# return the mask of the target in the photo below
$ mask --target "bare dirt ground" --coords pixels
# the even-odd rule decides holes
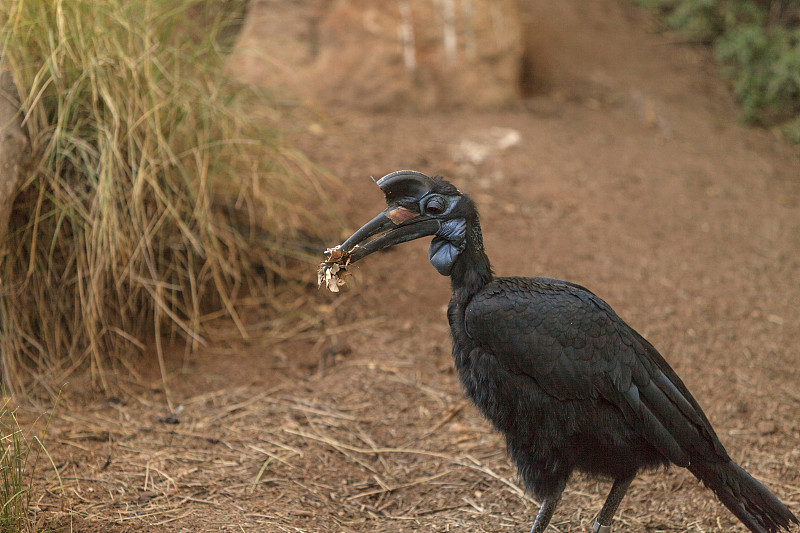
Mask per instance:
[[[732,457],[800,513],[800,158],[769,132],[740,127],[734,101],[717,74],[706,50],[678,43],[677,37],[660,33],[648,16],[620,1],[557,2],[535,15],[531,39],[532,65],[539,74],[528,86],[531,94],[506,111],[477,113],[466,109],[446,114],[366,114],[344,109],[320,110],[314,128],[300,120],[293,135],[307,153],[343,179],[354,195],[342,202],[352,230],[382,209],[382,195],[369,179],[403,167],[443,174],[477,199],[488,252],[498,275],[545,275],[574,281],[592,289],[660,350],[702,405]],[[310,290],[305,300],[285,302],[286,314],[309,319],[298,340],[217,344],[184,361],[180,353],[171,361],[170,388],[176,414],[171,416],[156,369],[136,369],[141,376],[121,379],[119,396],[101,398],[84,392],[80,379],[69,383],[50,426],[47,445],[63,481],[64,497],[52,469],[41,467],[40,522],[59,531],[125,532],[184,531],[356,532],[377,531],[528,531],[539,505],[520,489],[500,438],[464,398],[453,372],[446,318],[449,284],[426,262],[426,243],[416,242],[368,259],[355,270],[355,281],[339,296]],[[617,531],[743,531],[729,512],[685,470],[640,475],[618,514]],[[608,490],[608,482],[574,477],[551,526],[554,532],[587,531]],[[485,147],[482,162],[465,156],[466,140]],[[501,150],[495,142],[511,130],[519,134],[518,144]],[[312,308],[324,317],[320,323],[309,318]]]

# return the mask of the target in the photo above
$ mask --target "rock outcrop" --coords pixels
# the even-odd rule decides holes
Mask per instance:
[[[519,97],[519,78],[524,47],[520,12],[516,0],[399,0],[391,2],[376,2],[368,0],[259,0],[252,3],[229,65],[230,71],[240,79],[269,88],[282,87],[284,94],[305,102],[372,110],[409,109],[423,110],[457,108],[488,109],[501,107]]]

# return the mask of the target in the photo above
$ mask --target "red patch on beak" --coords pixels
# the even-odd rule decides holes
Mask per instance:
[[[417,213],[403,207],[398,207],[388,212],[387,216],[396,226],[419,215]]]

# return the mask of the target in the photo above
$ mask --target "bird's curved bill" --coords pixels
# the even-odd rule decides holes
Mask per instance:
[[[399,204],[402,199],[422,198],[432,189],[433,181],[427,175],[414,171],[404,170],[388,174],[376,182],[386,197],[388,207],[347,239],[344,243],[326,251],[327,259],[321,263],[318,273],[318,282],[320,286],[324,283],[332,292],[338,292],[340,286],[345,284],[343,277],[348,265],[361,259],[375,252],[401,243],[436,234],[441,228],[439,220],[421,214],[418,208],[406,208]]]
[[[345,241],[334,249],[339,251],[342,256],[346,256],[349,264],[357,261],[375,252],[395,245],[435,234],[440,228],[440,221],[399,206],[390,206],[358,230]]]

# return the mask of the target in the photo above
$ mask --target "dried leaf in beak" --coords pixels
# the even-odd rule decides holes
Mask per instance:
[[[346,281],[344,277],[347,273],[346,268],[350,261],[350,252],[344,251],[338,246],[331,249],[325,251],[329,258],[321,263],[318,272],[318,286],[320,287],[324,283],[331,292],[339,292],[341,286],[345,285]]]

